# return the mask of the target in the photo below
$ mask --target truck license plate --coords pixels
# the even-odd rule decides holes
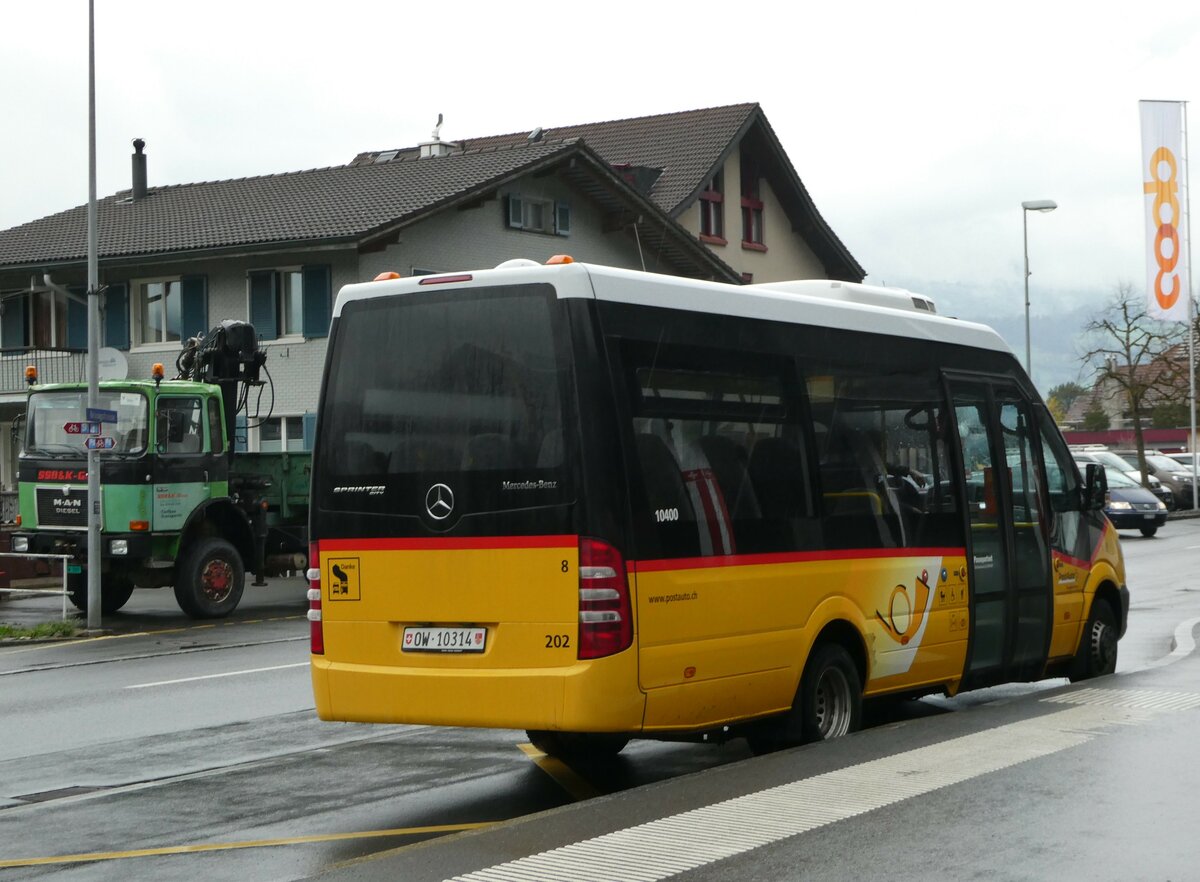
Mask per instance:
[[[446,653],[483,652],[485,648],[487,629],[483,627],[405,627],[403,635],[402,652],[441,652]]]

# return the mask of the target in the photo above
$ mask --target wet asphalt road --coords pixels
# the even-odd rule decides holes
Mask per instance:
[[[1054,707],[1042,701],[1065,681],[1007,687],[906,706],[905,717],[938,716],[942,719],[885,720],[883,726],[837,745],[821,745],[754,760],[739,741],[722,746],[634,742],[613,768],[568,770],[539,766],[522,751],[523,733],[320,723],[311,711],[303,582],[296,578],[251,590],[233,621],[197,626],[180,617],[169,592],[137,592],[127,610],[105,623],[116,632],[105,639],[39,646],[0,646],[0,879],[55,878],[286,879],[318,875],[349,861],[402,848],[396,856],[332,870],[339,878],[445,878],[451,869],[474,869],[564,842],[754,789],[755,783],[798,779],[972,732],[987,732]],[[1096,778],[1090,750],[1076,749],[957,785],[971,797],[955,810],[917,811],[925,796],[862,821],[843,821],[799,837],[807,849],[797,864],[785,841],[754,852],[766,862],[753,871],[739,857],[690,871],[679,878],[843,878],[815,856],[838,857],[837,842],[868,841],[883,849],[877,860],[845,863],[865,879],[917,863],[918,854],[944,854],[944,868],[972,869],[969,843],[996,838],[1012,860],[1037,830],[1061,829],[1042,823],[1047,799],[1060,823],[1072,818],[1079,788],[1069,780],[1051,785],[1046,769],[1073,770],[1081,779]],[[1195,573],[1200,521],[1173,521],[1154,539],[1123,535],[1133,597],[1130,630],[1121,647],[1120,671],[1144,667],[1169,654],[1177,624],[1200,614],[1200,588]],[[1142,784],[1161,774],[1154,757],[1170,755],[1171,729],[1193,710],[1098,736],[1136,805],[1155,798]],[[58,600],[10,601],[0,607],[0,622],[44,606],[53,618]],[[484,832],[460,831],[567,806],[564,811]],[[1137,675],[1179,680],[1190,660]],[[1008,878],[1045,878],[1019,869],[1052,865],[1047,859],[1012,871]],[[1177,774],[1162,791],[1165,800],[1183,786]],[[34,861],[90,854],[89,859],[41,864]],[[460,832],[422,849],[408,845]],[[993,830],[987,816],[1005,822]]]

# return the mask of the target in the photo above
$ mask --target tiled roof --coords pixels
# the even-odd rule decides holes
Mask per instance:
[[[831,277],[861,282],[865,271],[821,216],[760,106],[754,102],[641,117],[538,129],[533,131],[462,139],[455,144],[462,149],[509,147],[553,139],[579,139],[612,166],[660,170],[643,178],[652,183],[647,194],[657,207],[676,218],[686,208],[727,154],[745,136],[751,142],[794,227],[822,259]],[[418,146],[358,154],[350,164],[359,165],[405,161],[418,154]],[[734,192],[741,182],[725,181],[726,190]]]
[[[740,104],[619,120],[546,128],[541,131],[542,140],[582,139],[608,163],[661,169],[662,173],[650,193],[652,200],[665,211],[672,213],[693,193],[759,108],[757,103]],[[457,143],[468,149],[529,144],[530,131],[463,139]],[[416,153],[416,147],[393,151],[375,151],[358,155],[351,164],[376,163],[381,155],[394,152],[404,159]]]
[[[450,202],[532,166],[556,161],[556,155],[582,149],[570,141],[558,140],[515,146],[487,146],[444,157],[360,166],[342,166],[266,176],[151,188],[145,198],[131,203],[128,190],[98,201],[99,252],[102,259],[274,243],[356,239],[378,228]],[[87,206],[81,206],[0,232],[0,267],[86,260]]]

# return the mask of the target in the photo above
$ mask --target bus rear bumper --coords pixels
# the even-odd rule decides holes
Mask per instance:
[[[646,696],[637,688],[636,659],[634,652],[627,651],[611,658],[558,668],[520,670],[502,669],[488,671],[393,667],[334,662],[322,656],[312,656],[312,680],[317,713],[321,720],[586,732],[636,732],[642,729]]]

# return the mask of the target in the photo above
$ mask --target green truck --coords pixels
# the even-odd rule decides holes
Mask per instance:
[[[12,538],[13,552],[68,554],[68,589],[73,604],[87,609],[87,445],[95,445],[99,452],[101,511],[101,612],[114,613],[128,601],[134,589],[173,586],[179,607],[192,618],[223,618],[238,606],[249,570],[259,585],[267,575],[306,569],[310,453],[239,453],[234,442],[238,413],[245,410],[251,388],[263,385],[260,375],[265,359],[251,324],[227,320],[207,334],[187,340],[176,363],[179,378],[163,381],[161,364],[150,379],[100,382],[97,407],[89,409],[87,384],[38,385],[32,373],[18,468],[20,519]]]

